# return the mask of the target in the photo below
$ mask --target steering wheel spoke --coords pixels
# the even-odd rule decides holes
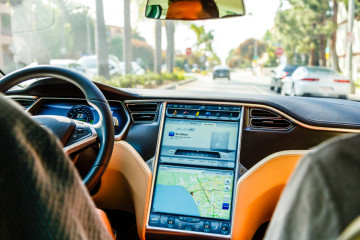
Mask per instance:
[[[38,66],[31,68],[24,68],[11,73],[7,75],[0,80],[0,92],[5,92],[16,85],[27,80],[46,77],[51,77],[63,80],[76,85],[84,94],[88,104],[95,108],[99,115],[99,121],[96,125],[92,125],[82,122],[59,116],[34,116],[33,119],[43,126],[51,129],[54,135],[59,138],[64,147],[63,149],[65,153],[70,154],[81,150],[97,142],[99,143],[99,150],[91,169],[83,178],[84,183],[90,191],[96,185],[107,168],[112,153],[114,142],[114,125],[111,112],[110,107],[104,95],[96,85],[84,76],[66,69],[49,66]]]
[[[97,141],[97,132],[94,127],[90,124],[75,120],[73,120],[75,124],[74,130],[66,143],[64,147],[64,152],[68,154],[70,154],[81,150],[91,145]]]

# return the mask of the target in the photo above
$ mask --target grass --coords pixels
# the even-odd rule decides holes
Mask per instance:
[[[355,86],[358,87],[360,87],[360,78],[358,78],[355,82]]]
[[[103,83],[111,86],[123,88],[156,88],[165,84],[180,81],[186,79],[185,72],[181,71],[174,71],[174,73],[164,73],[158,74],[150,72],[146,74],[142,75],[135,75],[131,74],[123,76],[115,76],[109,79],[105,79],[104,77],[97,77],[92,81]]]

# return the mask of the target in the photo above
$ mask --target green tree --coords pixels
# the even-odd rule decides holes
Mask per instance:
[[[340,71],[339,65],[337,52],[336,50],[337,32],[337,28],[335,27],[331,36],[330,43],[330,59],[331,65],[335,71]],[[336,26],[337,26],[338,5],[338,0],[332,0],[332,15],[333,25]]]
[[[131,29],[130,10],[130,0],[124,0],[124,25],[123,44],[123,59],[125,63],[125,74],[130,74],[131,72],[132,53],[131,40]]]
[[[89,15],[89,7],[76,3],[69,1],[65,6],[67,13],[66,15],[68,24],[71,26],[71,33],[73,44],[72,49],[68,49],[68,57],[75,58],[75,59],[79,57],[84,54],[90,54],[94,52],[95,34],[95,28],[93,19]]]
[[[107,80],[110,76],[109,74],[108,53],[107,38],[105,22],[104,17],[103,4],[102,0],[96,0],[96,48],[97,62],[97,66],[98,72],[100,76],[104,76]]]
[[[132,38],[132,48],[133,58],[138,62],[146,69],[152,69],[153,67],[154,50],[153,49],[146,41]]]
[[[109,51],[114,55],[121,61],[123,60],[123,39],[121,37],[117,36],[118,37],[115,37],[110,40],[110,44]]]
[[[193,30],[197,37],[197,41],[195,45],[195,46],[198,52],[203,55],[208,62],[211,58],[211,62],[212,61],[216,60],[217,63],[219,59],[218,57],[213,50],[212,44],[213,44],[214,39],[213,30],[207,31],[205,30],[204,26],[198,26],[194,24],[190,24],[190,29]],[[201,62],[203,67],[204,69],[205,67],[205,62]]]
[[[153,70],[154,72],[159,74],[161,73],[162,59],[162,25],[163,21],[161,20],[154,20],[154,29],[155,35],[154,33],[155,39],[155,50],[153,55],[154,57],[152,63],[148,66],[153,66]],[[143,19],[147,3],[147,0],[138,0],[137,3],[138,13],[138,19],[136,20],[140,21]]]
[[[257,52],[258,56],[260,56],[265,52],[266,46],[262,41],[256,40],[253,38],[251,38],[246,40],[242,43],[235,49],[231,50],[227,59],[228,64],[232,67],[238,66],[239,67],[250,67],[254,58],[254,49],[255,41],[257,41]]]
[[[266,52],[268,56],[268,60],[264,65],[268,67],[273,67],[277,65],[277,61],[276,50],[278,41],[274,35],[268,30],[265,34],[263,38],[264,43],[266,46]]]
[[[280,9],[277,13],[275,20],[275,24],[279,37],[279,39],[285,49],[287,55],[289,60],[295,59],[294,55],[298,53],[309,54],[309,65],[313,65],[318,64],[322,66],[326,66],[325,53],[326,43],[335,28],[332,18],[329,0],[289,0],[290,8],[283,10]]]

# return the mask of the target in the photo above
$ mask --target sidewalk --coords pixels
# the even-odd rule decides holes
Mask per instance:
[[[172,83],[167,84],[159,87],[158,89],[162,89],[173,90],[183,85],[187,84],[196,80],[197,80],[195,76],[190,79],[183,80],[178,82]]]
[[[350,94],[348,97],[349,100],[360,101],[360,87],[357,87],[355,90],[355,94]]]

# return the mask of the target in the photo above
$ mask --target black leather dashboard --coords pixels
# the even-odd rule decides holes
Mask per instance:
[[[147,102],[160,103],[167,100],[179,101],[183,100],[204,102],[208,101],[217,102],[231,102],[246,106],[243,126],[240,161],[243,166],[249,169],[266,156],[276,152],[287,150],[305,150],[313,147],[332,137],[351,131],[356,132],[360,130],[360,103],[346,100],[292,97],[257,95],[236,95],[195,91],[146,90],[132,89],[118,89],[101,84],[97,84],[108,100],[116,100],[124,103],[135,102]],[[155,121],[148,123],[140,123],[132,122],[122,138],[137,150],[144,160],[152,158],[155,154],[160,118]],[[62,81],[51,79],[44,79],[36,82],[24,89],[10,92],[7,94],[26,95],[64,99],[65,98],[80,98],[84,97],[77,88]],[[271,109],[278,110],[287,117],[292,118],[298,122],[294,122],[293,127],[285,131],[269,131],[265,129],[254,129],[250,127],[249,120],[250,108],[257,106],[270,107]],[[299,122],[320,128],[315,130],[302,126]],[[325,128],[330,126],[332,129]]]
[[[118,89],[103,84],[95,83],[109,100],[143,100],[147,99],[162,100],[168,99],[175,100],[202,100],[226,102],[234,102],[250,104],[260,104],[272,107],[285,113],[289,116],[299,121],[313,126],[337,128],[356,129],[360,129],[360,102],[349,101],[345,100],[298,97],[286,97],[274,95],[240,95],[226,93],[191,91],[165,90],[124,89]],[[48,79],[43,79],[32,84],[22,90],[18,90],[6,93],[9,95],[13,94],[18,95],[29,95],[43,97],[82,97],[81,92],[74,87],[60,80]]]

